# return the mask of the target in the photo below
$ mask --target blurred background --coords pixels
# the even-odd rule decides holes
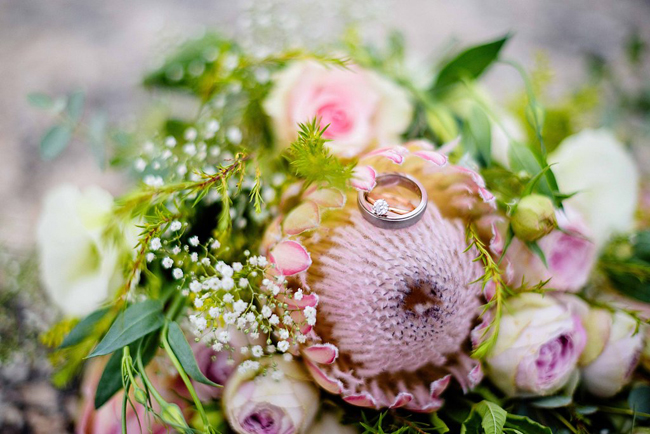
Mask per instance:
[[[360,21],[364,35],[378,41],[391,29],[401,30],[414,57],[423,61],[443,55],[456,41],[466,45],[512,32],[514,36],[505,49],[505,56],[533,69],[542,55],[553,75],[549,85],[549,98],[562,98],[566,92],[582,85],[600,64],[616,70],[618,78],[632,93],[643,77],[628,69],[630,50],[650,40],[650,0],[432,0],[308,1],[162,0],[0,0],[0,270],[0,432],[66,432],[71,429],[70,416],[75,408],[75,390],[58,391],[49,385],[47,361],[35,338],[55,316],[37,291],[37,276],[31,276],[35,288],[15,288],[18,274],[34,272],[17,265],[33,259],[34,227],[45,190],[61,181],[81,185],[98,184],[118,196],[129,185],[125,175],[99,169],[85,144],[73,142],[57,160],[43,163],[38,153],[39,140],[53,119],[29,105],[26,96],[33,91],[57,96],[79,89],[85,91],[88,110],[103,111],[112,124],[132,125],[152,99],[140,85],[143,74],[158,65],[166,53],[177,44],[212,28],[234,36],[253,49],[268,50],[295,43],[314,45],[334,40],[348,23]],[[505,100],[523,89],[521,79],[513,70],[495,66],[483,81],[497,99]],[[637,123],[647,130],[647,120],[641,115]]]

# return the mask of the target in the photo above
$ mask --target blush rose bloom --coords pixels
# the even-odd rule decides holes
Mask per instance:
[[[226,416],[233,430],[241,434],[295,434],[308,433],[317,411],[319,403],[319,391],[302,365],[295,361],[286,362],[281,356],[275,356],[267,366],[268,374],[264,376],[249,373],[243,374],[238,371],[227,383],[224,393],[223,403]],[[282,374],[281,379],[274,379],[272,364],[276,364],[278,369]]]
[[[529,285],[534,285],[541,281],[550,280],[546,287],[561,291],[577,291],[586,284],[597,259],[597,252],[596,245],[590,240],[591,232],[580,215],[574,210],[567,206],[564,212],[558,211],[556,215],[559,229],[555,229],[551,233],[536,241],[547,259],[548,269],[539,257],[535,254],[522,242],[515,237],[506,253],[509,269],[512,273],[509,280],[512,286],[518,287],[524,282]]]
[[[40,261],[40,274],[45,289],[54,304],[58,306],[66,315],[83,316],[95,310],[123,281],[120,260],[120,255],[125,254],[125,246],[135,246],[135,240],[125,240],[123,246],[117,246],[103,237],[103,231],[108,223],[113,205],[113,197],[107,191],[95,186],[88,187],[82,191],[71,185],[62,185],[51,190],[45,198],[37,229],[37,244]]]
[[[277,138],[285,147],[297,137],[298,123],[304,123],[314,118],[319,118],[322,127],[330,124],[323,137],[332,140],[327,144],[334,154],[343,158],[352,158],[368,148],[391,144],[399,140],[399,136],[407,129],[412,116],[412,108],[405,91],[392,82],[371,71],[354,66],[349,69],[334,67],[327,67],[313,61],[302,61],[293,63],[277,75],[274,87],[264,104],[264,109],[272,119]]]
[[[524,293],[509,299],[501,321],[496,343],[485,359],[487,375],[494,384],[510,397],[518,396],[522,397],[550,395],[561,389],[576,371],[578,360],[586,344],[586,334],[578,315],[574,314],[570,308],[551,297],[536,293]],[[476,337],[482,332],[484,325],[474,331],[474,342],[477,343]]]
[[[594,241],[598,248],[602,247],[613,234],[627,231],[632,228],[638,199],[639,185],[639,171],[632,156],[621,142],[609,130],[602,129],[598,130],[586,130],[565,139],[553,153],[549,155],[549,163],[556,163],[552,169],[562,192],[569,193],[578,192],[575,196],[568,199],[564,203],[579,211],[592,231]]]

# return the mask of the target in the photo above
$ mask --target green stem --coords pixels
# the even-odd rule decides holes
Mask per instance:
[[[172,362],[187,388],[201,417],[201,418],[204,425],[210,433],[211,427],[204,409],[189,378],[172,349],[167,338],[167,333],[168,329],[166,324],[162,333],[161,339],[163,347],[167,353],[169,358]]]

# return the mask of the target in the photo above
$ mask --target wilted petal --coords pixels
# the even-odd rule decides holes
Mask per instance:
[[[430,394],[432,398],[439,397],[446,389],[450,383],[451,379],[451,375],[446,375],[446,376],[431,383],[430,386]]]
[[[271,262],[275,264],[279,272],[285,276],[290,276],[304,271],[308,269],[312,262],[309,254],[305,248],[298,242],[290,240],[285,240],[276,245],[272,250],[269,255]]]
[[[412,401],[413,397],[412,393],[400,392],[396,397],[392,404],[388,407],[393,408],[397,408],[402,407],[406,405],[410,402]]]
[[[283,223],[284,232],[288,235],[297,235],[303,232],[316,228],[320,223],[320,213],[318,205],[312,201],[305,201],[290,212],[286,217]]]
[[[330,393],[337,394],[341,393],[342,388],[342,384],[339,380],[335,380],[330,378],[319,368],[315,364],[308,360],[304,360],[305,365],[317,384]]]
[[[351,182],[352,187],[358,190],[365,191],[371,191],[375,187],[376,183],[376,178],[377,174],[375,170],[370,166],[359,166],[354,169],[353,177]]]
[[[352,395],[344,396],[343,400],[350,404],[363,407],[374,408],[376,407],[376,402],[374,398],[368,393],[364,392],[364,393]]]

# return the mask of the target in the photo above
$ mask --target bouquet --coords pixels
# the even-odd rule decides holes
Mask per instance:
[[[645,231],[647,200],[640,200],[641,177],[630,151],[613,132],[585,119],[577,103],[546,111],[542,104],[543,73],[530,75],[500,54],[510,35],[458,51],[437,61],[429,77],[407,63],[403,40],[395,33],[383,48],[366,45],[352,34],[327,51],[287,50],[269,54],[249,53],[235,41],[210,33],[184,44],[144,80],[144,86],[172,95],[167,109],[154,108],[135,128],[118,131],[84,112],[82,92],[59,101],[40,93],[29,96],[34,104],[58,113],[60,119],[44,136],[40,147],[46,159],[61,153],[73,134],[83,134],[101,164],[123,169],[135,179],[134,187],[116,199],[100,188],[54,187],[46,199],[37,232],[42,285],[64,316],[41,338],[50,346],[55,384],[63,386],[82,374],[80,406],[77,433],[153,432],[269,434],[308,433],[466,433],[637,432],[650,418],[646,339],[649,310],[650,232]],[[496,63],[520,74],[522,94],[511,104],[497,104],[478,81]],[[172,110],[188,102],[192,109],[179,115]]]

